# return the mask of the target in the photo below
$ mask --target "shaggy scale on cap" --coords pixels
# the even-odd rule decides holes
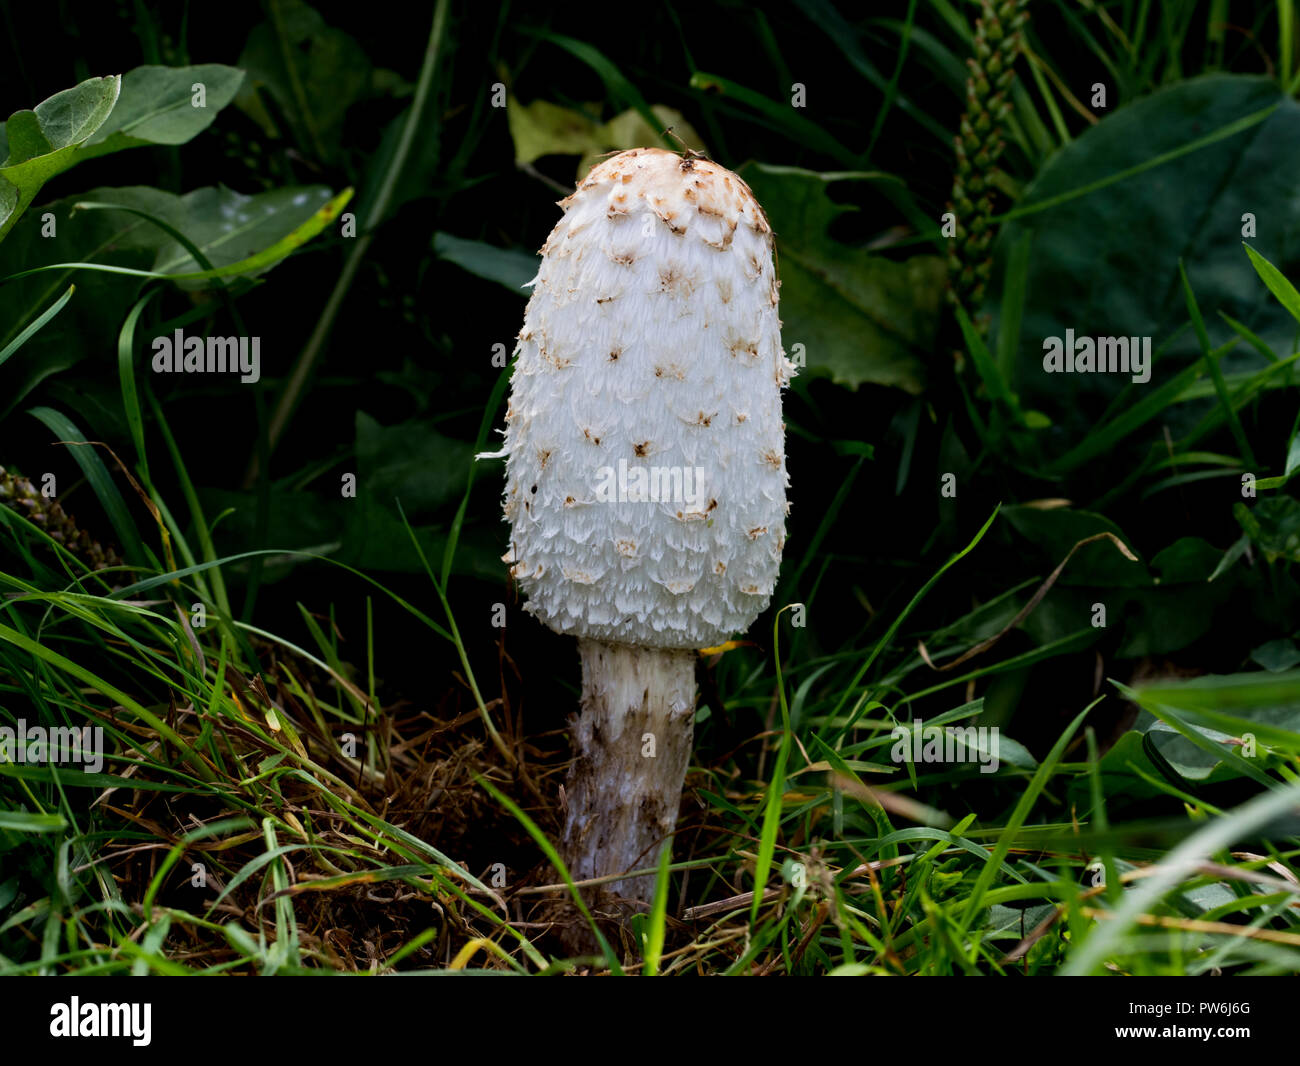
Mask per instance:
[[[780,393],[794,372],[781,347],[772,229],[747,185],[735,174],[705,159],[642,147],[597,164],[561,206],[566,212],[547,239],[518,342],[503,454],[508,456],[504,510],[513,535],[506,559],[528,598],[527,609],[560,633],[609,642],[667,649],[711,647],[746,629],[770,601],[784,547],[787,485]]]

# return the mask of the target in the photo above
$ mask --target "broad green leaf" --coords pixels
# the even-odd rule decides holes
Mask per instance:
[[[322,186],[288,187],[247,196],[221,186],[197,189],[180,198],[179,228],[202,252],[217,270],[249,259],[281,242],[310,221],[332,199],[330,190]],[[204,268],[185,250],[165,235],[151,269],[161,273],[180,274],[196,272]],[[241,272],[241,276],[256,276],[275,266],[279,259],[274,259],[257,268]],[[181,288],[206,288],[209,282],[181,282]]]
[[[4,238],[46,182],[79,162],[128,148],[153,144],[173,145],[184,144],[212,123],[218,112],[232,100],[244,75],[240,70],[217,64],[184,67],[142,66],[122,76],[89,79],[42,102],[33,110],[16,112],[5,125],[0,150],[8,153],[0,167],[0,239]]]
[[[1222,554],[1203,539],[1185,536],[1156,554],[1148,567],[1125,558],[1108,538],[1081,547],[1065,566],[1051,590],[1023,622],[1023,630],[1042,646],[1090,624],[1123,629],[1116,656],[1127,659],[1170,654],[1200,638],[1213,627],[1218,610],[1236,590],[1232,577],[1209,581]],[[1041,550],[1040,574],[1050,573],[1079,541],[1106,531],[1130,543],[1117,526],[1096,513],[1062,508],[1043,510],[1024,505],[1004,509],[1009,524]],[[1104,620],[1097,612],[1098,605],[1105,610]]]
[[[1294,273],[1300,241],[1300,217],[1294,210],[1294,175],[1300,166],[1300,104],[1282,96],[1270,78],[1214,74],[1188,80],[1119,108],[1054,155],[1025,192],[998,236],[996,268],[985,308],[996,320],[1002,301],[1000,286],[1010,254],[1030,232],[1033,236],[1012,386],[1024,405],[1044,410],[1055,424],[1039,436],[1054,454],[1085,441],[1105,408],[1127,388],[1127,405],[1144,398],[1203,355],[1195,331],[1187,327],[1188,311],[1177,268],[1181,256],[1214,348],[1237,336],[1220,315],[1230,316],[1280,352],[1289,353],[1295,322],[1261,282],[1240,247],[1244,236],[1259,231],[1250,241],[1284,273]],[[1170,341],[1145,385],[1119,373],[1046,373],[1043,366],[1044,341],[1069,329],[1077,336],[1151,338],[1152,351]],[[1265,365],[1265,359],[1250,345],[1240,343],[1221,359],[1224,376]],[[1179,436],[1182,418],[1199,417],[1210,405],[1198,401],[1183,413],[1161,415]],[[1152,440],[1159,429],[1152,422],[1141,433]]]
[[[1185,536],[1155,555],[1150,566],[1159,576],[1153,588],[1131,592],[1123,604],[1112,605],[1112,612],[1123,611],[1124,637],[1117,654],[1125,658],[1171,654],[1191,644],[1213,628],[1220,609],[1235,591],[1233,580],[1209,581],[1222,554],[1202,538]]]
[[[101,188],[48,205],[52,230],[34,213],[21,220],[4,246],[5,273],[17,273],[50,263],[107,263],[130,268],[180,274],[200,269],[167,233],[138,214],[115,210],[74,210],[82,202],[119,204],[156,217],[188,236],[218,268],[229,268],[250,252],[259,253],[286,241],[291,244],[317,223],[317,212],[330,201],[329,190],[317,185],[276,190],[248,197],[224,188],[199,189],[180,197],[149,187]],[[45,376],[71,366],[91,352],[112,348],[128,301],[139,283],[137,278],[85,270],[41,272],[0,285],[0,351],[31,325],[74,278],[78,292],[65,309],[30,339],[5,367],[6,385],[0,393],[6,403],[13,403]],[[251,275],[265,272],[292,249],[281,245],[277,253],[248,271]],[[183,288],[203,288],[211,282],[178,281]]]
[[[75,87],[58,93],[39,104],[35,110],[18,111],[5,124],[7,155],[0,167],[0,240],[6,235],[46,181],[75,164],[78,150],[104,123],[112,111],[121,90],[121,76],[88,79]]]
[[[1214,780],[1230,779],[1239,776],[1212,748],[1220,747],[1222,751],[1228,751],[1227,744],[1232,734],[1205,728],[1193,727],[1200,736],[1212,742],[1212,746],[1200,747],[1166,723],[1156,720],[1149,722],[1146,735],[1159,753],[1178,774],[1189,782],[1208,783]]]
[[[1282,638],[1265,643],[1251,651],[1251,660],[1271,672],[1281,672],[1300,665],[1300,651],[1292,639]]]
[[[917,394],[923,385],[922,355],[933,344],[944,287],[945,267],[939,256],[922,255],[899,262],[839,243],[828,234],[828,227],[840,214],[853,209],[831,201],[828,186],[839,181],[891,180],[888,175],[872,173],[818,173],[795,168],[748,164],[739,170],[766,212],[776,235],[783,342],[788,355],[800,343],[810,372],[827,374],[837,383],[853,388],[865,383],[895,386]]]
[[[1263,781],[1260,745],[1290,759],[1300,752],[1300,671],[1208,675],[1189,679],[1157,680],[1128,691],[1130,698],[1161,721],[1149,727],[1161,754],[1188,780],[1202,778],[1221,763],[1238,777],[1245,772]]]
[[[473,444],[448,438],[424,422],[410,421],[387,427],[359,410],[356,416],[356,450],[359,490],[369,504],[395,511],[394,499],[399,498],[408,517],[422,515],[456,499],[463,490],[474,451]]]
[[[110,116],[87,141],[79,158],[91,158],[126,148],[152,144],[177,145],[186,143],[213,123],[218,113],[234,99],[244,76],[240,69],[220,64],[203,64],[185,67],[143,66],[132,70],[122,77],[120,96]]]
[[[526,105],[512,98],[507,101],[507,119],[515,150],[516,165],[524,166],[546,155],[587,155],[599,141],[600,124],[583,113],[538,98]]]
[[[433,249],[436,255],[453,263],[472,274],[499,283],[522,298],[527,298],[529,290],[523,287],[535,278],[540,267],[540,258],[535,254],[519,249],[500,248],[480,241],[468,240],[437,231],[433,237]]]
[[[296,144],[313,158],[328,162],[339,154],[345,117],[350,106],[370,90],[371,62],[351,34],[327,24],[319,12],[300,0],[271,0],[266,4],[267,20],[252,29],[238,62],[250,79],[235,102],[272,136],[283,136],[255,90],[265,89],[288,124]]]
[[[1114,523],[1100,515],[1086,511],[1063,508],[1042,509],[1029,506],[1005,507],[1002,512],[1008,523],[1043,552],[1045,565],[1044,575],[1063,561],[1078,542],[1100,533],[1110,533],[1132,549],[1132,543]],[[1057,581],[1059,586],[1115,586],[1142,587],[1151,584],[1145,565],[1126,559],[1109,538],[1086,545],[1078,550],[1068,562]]]

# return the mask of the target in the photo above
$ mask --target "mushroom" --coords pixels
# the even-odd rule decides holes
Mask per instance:
[[[742,178],[697,154],[642,147],[617,154],[595,166],[561,206],[565,212],[546,241],[518,341],[505,429],[506,483],[504,506],[512,541],[505,559],[527,598],[526,609],[558,633],[577,635],[582,671],[581,713],[573,724],[575,755],[564,795],[566,818],[560,853],[577,881],[655,866],[661,847],[674,831],[693,736],[696,650],[716,646],[745,630],[768,605],[779,570],[788,510],[781,391],[795,371],[781,347],[772,228]],[[655,878],[644,875],[601,885],[588,898],[622,917],[650,899]]]

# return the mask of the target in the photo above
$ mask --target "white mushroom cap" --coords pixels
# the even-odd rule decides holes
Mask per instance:
[[[769,602],[779,570],[788,511],[781,392],[794,371],[781,346],[772,229],[747,185],[737,175],[710,161],[642,147],[597,164],[562,206],[566,212],[548,238],[520,334],[505,433],[508,475],[503,509],[511,527],[511,549],[505,557],[528,598],[527,608],[558,632],[611,642],[661,648],[708,648],[747,628]]]

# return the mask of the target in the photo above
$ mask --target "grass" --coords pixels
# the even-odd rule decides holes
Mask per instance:
[[[745,775],[746,759],[706,752],[692,770],[690,814],[678,830],[677,859],[658,873],[694,920],[675,918],[662,891],[642,943],[606,944],[602,958],[567,961],[554,952],[553,896],[535,884],[554,855],[555,813],[535,783],[556,779],[564,764],[563,745],[504,734],[513,763],[492,742],[482,712],[445,718],[374,705],[375,681],[341,659],[336,641],[314,625],[315,647],[301,647],[226,618],[197,629],[187,624],[189,606],[211,592],[201,583],[230,560],[173,570],[89,571],[65,552],[66,578],[40,588],[5,574],[4,700],[30,699],[44,725],[91,721],[105,730],[111,752],[101,773],[15,763],[0,767],[13,806],[0,826],[10,856],[9,893],[45,887],[0,926],[9,973],[285,973],[466,967],[471,956],[490,969],[539,974],[575,966],[616,971],[637,958],[656,973],[888,973],[911,974],[1090,972],[1102,966],[1143,975],[1232,966],[1254,974],[1295,969],[1298,847],[1216,861],[1225,844],[1294,804],[1294,788],[1267,770],[1263,795],[1229,812],[1187,797],[1189,816],[1215,820],[1162,858],[1152,855],[1150,828],[1108,823],[1096,757],[1072,764],[1064,758],[1096,702],[1082,709],[1036,768],[1003,765],[998,793],[947,830],[911,826],[909,798],[972,775],[952,767],[907,767],[913,781],[889,782],[868,758],[889,740],[897,700],[867,676],[907,615],[903,612],[860,666],[855,652],[750,671],[730,697],[738,703],[777,698],[784,728],[746,741],[751,751],[776,741],[776,761],[763,782]],[[495,889],[489,873],[452,859],[487,822],[537,867]],[[1200,895],[1226,879],[1245,887],[1224,927],[1222,899]],[[430,635],[467,654],[451,616],[445,628],[411,610]],[[348,753],[348,735],[381,738],[374,766]],[[37,560],[57,546],[7,521]],[[1279,750],[1300,751],[1300,738],[1284,728],[1260,734]],[[1296,682],[1282,676],[1256,703],[1294,699]],[[1086,874],[1100,854],[1109,879],[1092,888]],[[1141,893],[1107,894],[1113,879],[1140,884]],[[799,726],[792,729],[786,686],[795,687]],[[1163,943],[1137,936],[1158,919]],[[132,696],[108,679],[129,671]],[[1074,782],[1085,786],[1083,801],[1065,802]],[[1214,705],[1215,688],[1201,688],[1198,703]],[[256,681],[245,648],[262,664]]]

